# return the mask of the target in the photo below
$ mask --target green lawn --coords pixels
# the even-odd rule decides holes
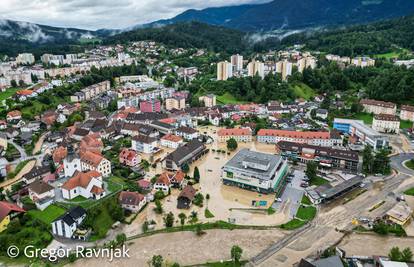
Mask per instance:
[[[306,224],[306,221],[303,221],[295,218],[290,221],[286,223],[281,225],[280,227],[283,229],[288,230],[292,230],[297,229],[301,227]]]
[[[321,185],[328,184],[329,182],[329,181],[319,176],[317,176],[317,177],[310,180],[310,185],[320,186]]]
[[[305,206],[300,206],[297,212],[296,217],[303,220],[308,221],[312,220],[315,217],[316,213],[316,209],[314,206],[310,206],[304,207]]]
[[[308,197],[304,195],[303,196],[301,202],[303,204],[308,205],[312,205],[312,204]]]
[[[363,120],[365,124],[372,124],[373,119],[373,115],[368,113],[364,113],[363,112],[355,114],[355,119],[362,120]]]
[[[206,218],[211,218],[216,217],[214,215],[210,210],[206,209],[205,208],[204,214]]]
[[[241,104],[245,103],[244,101],[240,101],[235,98],[234,96],[229,93],[225,93],[224,95],[218,96],[217,97],[217,101],[223,104]]]
[[[404,194],[412,196],[414,196],[414,188],[413,188],[406,190],[404,193]]]
[[[19,88],[7,88],[9,89],[5,89],[7,90],[3,92],[0,92],[0,102],[12,96],[19,90],[21,89]]]
[[[297,98],[302,98],[306,100],[308,100],[314,97],[316,94],[314,90],[305,84],[303,83],[298,83],[300,84],[295,84],[292,89],[294,93]]]
[[[388,53],[378,54],[374,55],[375,58],[382,58],[387,59],[398,58],[400,54],[400,53],[396,51],[393,51]]]
[[[409,121],[401,120],[400,123],[400,129],[411,129],[413,126],[413,122]]]
[[[409,161],[405,162],[405,166],[410,169],[414,170],[414,160],[407,160]]]
[[[101,209],[99,214],[95,219],[92,226],[95,232],[92,235],[90,239],[91,242],[104,238],[114,222],[109,213],[107,209]]]
[[[84,197],[79,195],[79,196],[76,197],[70,200],[70,202],[75,202],[73,203],[87,201],[88,199]]]
[[[56,205],[52,204],[42,211],[38,210],[31,210],[27,212],[32,216],[32,217],[41,221],[48,225],[52,222],[57,218],[62,215],[66,212],[66,210]]]

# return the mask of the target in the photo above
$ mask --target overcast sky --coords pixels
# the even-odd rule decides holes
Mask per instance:
[[[114,28],[124,28],[132,25],[150,22],[160,19],[169,18],[174,16],[190,8],[199,9],[210,7],[251,3],[258,3],[267,2],[270,0],[0,0],[0,19],[7,19],[24,21],[54,26],[84,28],[85,29]]]

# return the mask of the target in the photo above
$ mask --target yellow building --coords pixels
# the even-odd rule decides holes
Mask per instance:
[[[403,202],[399,202],[390,210],[385,214],[386,219],[396,224],[403,226],[408,224],[411,220],[413,214],[413,210],[406,204]]]
[[[2,232],[7,229],[7,227],[12,219],[22,212],[26,211],[15,204],[4,201],[0,201],[0,232]]]

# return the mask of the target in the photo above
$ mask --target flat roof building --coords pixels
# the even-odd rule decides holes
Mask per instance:
[[[236,186],[250,190],[266,193],[279,192],[284,183],[284,178],[288,170],[287,161],[280,156],[276,155],[252,151],[248,149],[242,149],[230,160],[222,167],[222,179],[224,184]]]

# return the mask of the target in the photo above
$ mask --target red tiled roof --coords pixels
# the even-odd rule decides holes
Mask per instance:
[[[121,204],[130,205],[137,205],[142,201],[143,201],[145,197],[141,194],[136,192],[122,191],[119,196],[119,200]]]
[[[102,155],[89,151],[81,151],[80,155],[81,161],[82,161],[92,166],[97,167],[101,162],[104,158]]]
[[[16,94],[21,96],[25,96],[33,94],[33,91],[32,90],[24,89],[22,90],[20,90],[16,92]]]
[[[235,128],[231,129],[220,129],[218,132],[218,136],[239,136],[248,135],[252,135],[252,133],[250,129],[246,128]]]
[[[16,205],[16,204],[5,201],[0,201],[0,222],[13,211],[18,212],[25,212],[25,210]]]
[[[309,132],[291,131],[285,130],[265,129],[260,129],[257,135],[260,136],[274,136],[290,138],[307,139],[330,139],[330,133],[328,132]]]
[[[74,176],[65,182],[61,187],[67,190],[70,190],[77,187],[81,187],[86,188],[89,184],[92,179],[93,178],[97,178],[101,176],[100,172],[94,171],[89,171],[85,173],[83,172],[76,172]]]
[[[171,134],[168,134],[164,136],[160,139],[169,141],[174,142],[179,142],[183,140],[181,137]]]

